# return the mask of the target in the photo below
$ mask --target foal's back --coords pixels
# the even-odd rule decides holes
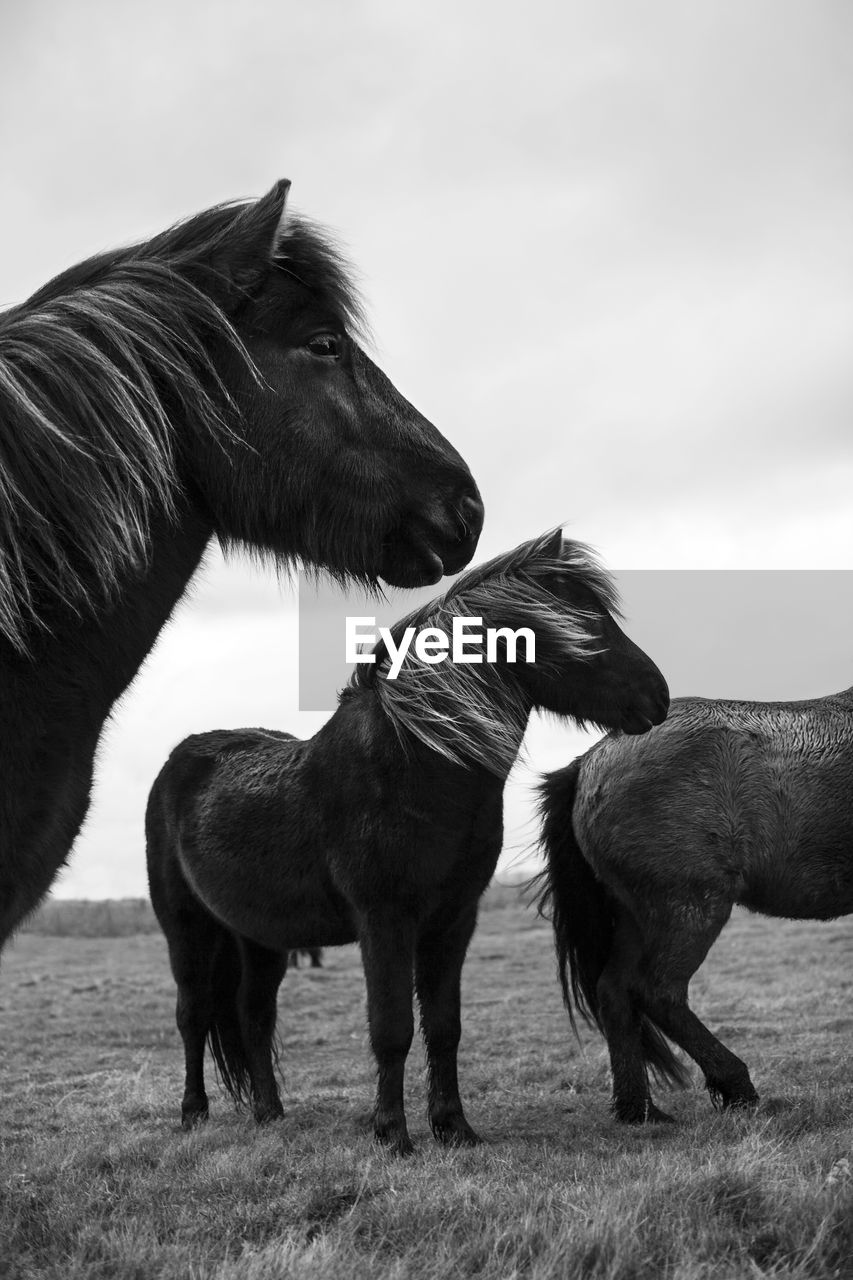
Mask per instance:
[[[586,857],[605,883],[647,896],[665,885],[687,887],[690,893],[724,895],[760,912],[803,918],[830,918],[853,910],[853,691],[808,701],[766,703],[688,698],[674,699],[667,720],[641,738],[610,734],[582,758],[573,816],[574,830]]]

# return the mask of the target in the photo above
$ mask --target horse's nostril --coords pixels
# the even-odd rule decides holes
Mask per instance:
[[[472,536],[478,536],[482,528],[484,509],[481,501],[471,495],[467,495],[460,500],[456,512],[459,531],[459,541],[464,541]]]

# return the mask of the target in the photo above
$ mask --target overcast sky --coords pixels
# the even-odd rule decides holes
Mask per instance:
[[[3,191],[0,300],[17,302],[57,271],[102,248],[139,238],[218,200],[259,194],[281,176],[291,177],[293,205],[337,229],[359,269],[381,364],[397,384],[462,451],[478,480],[488,509],[481,555],[491,555],[565,519],[568,532],[594,543],[615,569],[853,569],[853,235],[853,11],[846,0],[677,0],[407,5],[385,0],[319,0],[315,4],[30,2],[4,8],[0,37],[0,148]],[[319,721],[296,713],[294,601],[242,564],[223,569],[214,556],[207,576],[126,699],[104,744],[98,802],[59,892],[95,895],[143,891],[141,813],[149,783],[171,745],[191,729],[252,722],[310,731]],[[801,671],[815,667],[807,636],[833,628],[832,608],[804,633]],[[733,681],[750,667],[748,635],[731,655]],[[800,696],[797,672],[775,696]],[[704,692],[698,657],[693,691]]]

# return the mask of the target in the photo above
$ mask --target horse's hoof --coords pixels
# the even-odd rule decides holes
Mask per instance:
[[[182,1110],[182,1115],[181,1126],[184,1131],[190,1132],[199,1125],[207,1121],[209,1116],[209,1111],[207,1107],[200,1108],[186,1109]]]
[[[759,1098],[757,1093],[750,1083],[739,1088],[726,1087],[715,1081],[705,1081],[712,1104],[716,1110],[733,1111],[746,1111],[753,1110],[758,1104]]]
[[[753,1095],[735,1095],[727,1097],[723,1097],[721,1101],[721,1108],[726,1111],[747,1112],[751,1112],[755,1110],[760,1102],[757,1094],[753,1092]]]
[[[378,1145],[384,1147],[393,1155],[403,1157],[411,1155],[415,1149],[413,1144],[405,1127],[393,1126],[380,1126],[374,1126],[374,1142]]]
[[[782,1115],[791,1111],[793,1107],[791,1099],[783,1097],[764,1097],[757,1104],[757,1109],[760,1109],[761,1114],[768,1116]]]
[[[456,1118],[448,1121],[431,1123],[433,1135],[442,1145],[461,1148],[482,1145],[483,1141],[464,1118]]]
[[[645,1122],[651,1124],[676,1124],[675,1117],[667,1113],[650,1103],[645,1118]]]
[[[279,1102],[277,1105],[259,1107],[254,1110],[254,1117],[256,1122],[260,1125],[265,1125],[284,1118],[284,1111],[282,1106]]]
[[[617,1120],[621,1123],[634,1125],[655,1124],[676,1124],[675,1118],[657,1107],[651,1100],[646,1100],[640,1105],[614,1103],[614,1112]]]

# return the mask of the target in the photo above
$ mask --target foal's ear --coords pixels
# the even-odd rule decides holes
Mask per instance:
[[[269,192],[241,211],[228,229],[224,242],[216,253],[214,266],[228,296],[240,295],[244,296],[260,286],[270,269],[282,235],[286,217],[286,202],[291,183],[287,178],[277,182]]]

